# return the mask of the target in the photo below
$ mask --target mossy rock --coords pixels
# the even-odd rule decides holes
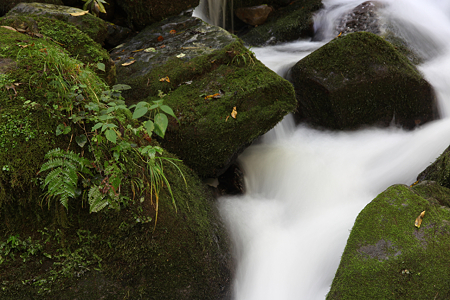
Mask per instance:
[[[77,59],[86,64],[91,65],[98,75],[110,85],[116,84],[116,70],[115,65],[109,56],[108,52],[86,34],[73,25],[60,20],[32,14],[30,15],[10,15],[0,19],[0,25],[9,26],[26,33],[36,36],[44,36],[57,43],[69,52],[72,57]],[[97,64],[103,63],[106,68],[103,70],[98,69]]]
[[[269,15],[269,17],[264,24],[257,26],[240,36],[245,43],[252,46],[271,45],[279,43],[292,41],[307,37],[312,37],[314,33],[313,26],[313,13],[322,8],[322,4],[321,0],[306,0],[304,1],[295,1],[290,5],[281,8]]]
[[[346,129],[355,129],[365,125],[388,126],[392,123],[411,129],[418,125],[433,120],[437,117],[436,102],[434,92],[431,86],[411,63],[408,59],[382,38],[368,32],[356,32],[333,40],[304,58],[292,67],[291,72],[298,102],[298,117],[316,126],[339,130]]]
[[[9,0],[5,1],[0,1],[0,16],[2,16],[17,5],[17,4],[22,3],[33,3],[31,2],[38,3],[42,3],[58,5],[64,5],[62,0]]]
[[[59,5],[36,3],[21,3],[8,12],[7,17],[30,15],[35,16],[44,16],[50,18],[56,19],[75,26],[80,30],[86,34],[93,40],[101,45],[102,45],[107,36],[107,22],[88,13],[80,16],[72,16],[71,13],[80,13],[84,11],[81,9]]]
[[[198,6],[200,0],[179,0],[175,1],[151,0],[116,0],[117,4],[126,12],[129,20],[133,25],[135,30],[141,30],[147,26],[165,19],[165,18],[178,15],[183,12],[194,8]]]
[[[10,251],[15,255],[15,260],[8,257],[1,263],[0,274],[2,280],[1,299],[137,299],[231,299],[230,285],[233,266],[227,234],[218,213],[213,197],[194,173],[184,165],[178,164],[186,180],[186,184],[177,169],[169,164],[165,164],[164,171],[171,185],[177,209],[173,205],[168,191],[164,187],[160,193],[158,219],[155,227],[155,200],[137,201],[121,211],[109,210],[91,214],[82,201],[71,201],[66,215],[65,208],[47,210],[46,205],[6,203],[0,211],[0,245],[5,242],[12,244],[11,237],[19,239],[21,243]],[[56,221],[62,215],[69,227],[63,228]]]
[[[425,182],[412,188],[402,185],[394,185],[379,195],[361,211],[356,220],[351,232],[330,290],[327,296],[326,300],[337,299],[449,299],[450,272],[448,266],[450,262],[448,247],[450,240],[450,210],[448,206],[443,206],[439,199],[450,197],[450,190],[431,182]],[[425,212],[420,228],[415,227],[415,220],[424,210]]]
[[[71,88],[66,86],[69,80],[61,82],[57,78],[63,78],[69,79],[70,75],[78,74],[82,62],[69,57],[68,52],[55,43],[44,38],[38,38],[1,27],[0,34],[2,38],[0,42],[0,89],[0,181],[2,186],[0,196],[0,203],[11,201],[29,201],[38,202],[35,192],[39,190],[36,175],[44,160],[44,155],[52,148],[61,147],[68,148],[70,136],[55,136],[55,129],[61,122],[60,117],[65,113],[60,110],[66,100],[61,93],[62,89]],[[105,87],[104,83],[94,72],[86,70],[85,74],[92,85],[92,89],[98,93]],[[65,74],[60,77],[57,74]]]
[[[179,121],[171,120],[165,138],[160,141],[163,147],[176,154],[202,177],[217,176],[224,172],[237,156],[241,150],[255,139],[272,128],[295,108],[295,98],[291,84],[267,68],[246,49],[240,40],[218,27],[209,25],[196,18],[176,17],[147,28],[123,46],[112,51],[111,57],[116,60],[119,83],[125,83],[132,87],[129,93],[123,93],[129,101],[153,101],[163,99],[173,110]],[[237,114],[235,119],[231,114],[235,107]]]
[[[434,162],[418,175],[417,180],[420,181],[427,180],[432,181],[436,181],[440,185],[447,188],[450,188],[450,147],[448,147]]]

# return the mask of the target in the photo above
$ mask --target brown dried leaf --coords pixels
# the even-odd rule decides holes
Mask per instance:
[[[131,61],[121,64],[123,65],[121,66],[128,66],[136,62],[135,60]]]
[[[85,11],[83,11],[75,13],[70,13],[70,15],[75,16],[81,16],[86,14],[90,12],[87,10]]]
[[[209,98],[214,98],[216,99],[221,97],[221,94],[220,93],[216,93],[212,95],[208,95],[203,99],[207,100]]]
[[[237,113],[236,107],[233,107],[233,111],[231,112],[231,116],[235,119],[236,119]]]
[[[176,30],[170,30],[170,32],[168,33],[172,34],[176,34]]]
[[[415,222],[415,226],[418,228],[420,228],[423,218],[425,214],[425,211],[424,211],[416,218]]]
[[[9,26],[0,26],[7,29],[12,30],[17,32],[18,31],[14,28]]]

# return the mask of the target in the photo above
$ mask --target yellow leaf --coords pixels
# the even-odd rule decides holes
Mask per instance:
[[[163,82],[165,81],[170,83],[170,80],[168,76],[167,76],[163,78],[158,79],[160,80],[158,81]]]
[[[18,31],[14,28],[9,26],[0,26],[1,27],[11,30],[16,31],[16,32]]]
[[[86,14],[90,12],[87,10],[85,11],[83,11],[75,13],[70,13],[70,15],[75,16],[81,16]]]
[[[229,118],[229,116],[227,116],[225,122],[227,122]]]
[[[145,50],[143,49],[139,49],[137,50],[133,50],[132,53],[134,53],[139,52]]]
[[[231,112],[231,116],[235,119],[236,119],[237,113],[236,107],[233,107],[233,111]]]
[[[425,214],[425,211],[424,211],[416,218],[415,222],[415,226],[418,228],[420,228],[423,218]]]
[[[121,64],[123,65],[121,66],[128,66],[136,62],[135,61],[135,60],[131,61]]]

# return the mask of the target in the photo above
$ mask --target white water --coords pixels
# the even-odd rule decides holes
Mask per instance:
[[[357,215],[365,205],[390,185],[398,183],[410,184],[414,182],[417,174],[432,162],[450,143],[450,119],[446,118],[426,125],[412,132],[406,132],[397,128],[381,129],[368,129],[355,132],[326,132],[313,130],[305,126],[295,127],[291,118],[287,118],[264,137],[259,143],[248,148],[239,158],[244,170],[247,190],[245,196],[220,198],[220,210],[227,223],[234,242],[237,271],[234,282],[234,296],[236,300],[304,300],[324,299],[329,289],[351,228]],[[414,48],[428,59],[420,69],[435,88],[439,98],[442,116],[450,115],[450,2],[446,0],[388,0],[382,14]],[[282,75],[296,62],[324,43],[300,41],[280,46],[253,49],[259,59],[272,69]],[[326,30],[328,38],[333,38],[332,25],[337,16],[364,2],[352,0],[323,0],[326,10],[317,16],[315,26]]]

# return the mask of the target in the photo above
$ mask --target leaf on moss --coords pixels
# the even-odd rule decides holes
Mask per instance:
[[[212,98],[216,99],[221,97],[221,94],[219,93],[214,93],[216,94],[208,95],[204,98],[206,100],[210,98]]]
[[[149,52],[156,52],[156,49],[152,47],[148,48],[143,51],[148,53]]]
[[[136,62],[135,60],[131,61],[121,64],[123,65],[121,66],[128,66]]]
[[[236,119],[237,113],[236,107],[233,107],[233,111],[231,112],[231,116],[235,119]]]
[[[157,41],[160,42],[164,40],[165,39],[161,36],[158,36]]]
[[[158,81],[163,82],[165,81],[170,83],[170,80],[168,76],[167,76],[163,78],[158,79],[160,80]]]
[[[14,28],[9,26],[0,26],[6,29],[12,30],[17,32],[18,31]]]
[[[139,49],[137,50],[133,50],[132,53],[134,53],[139,52],[145,50],[143,49]]]
[[[81,16],[86,14],[90,12],[87,10],[85,11],[83,11],[75,13],[70,13],[70,15],[75,16]]]
[[[420,228],[423,218],[425,214],[425,211],[424,211],[416,218],[415,222],[415,226],[418,228]]]
[[[168,33],[172,34],[176,34],[176,30],[170,30],[170,32]]]

